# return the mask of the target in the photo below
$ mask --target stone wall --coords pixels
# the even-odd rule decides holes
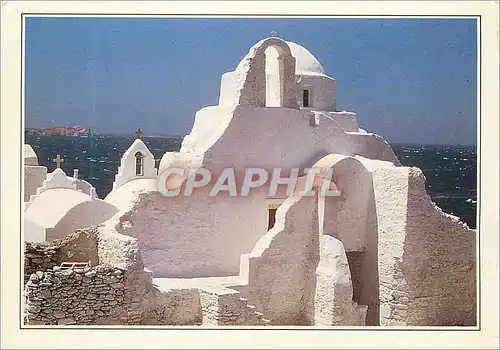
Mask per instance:
[[[57,265],[51,270],[44,272],[38,271],[30,276],[25,288],[26,306],[26,324],[33,324],[62,325],[79,324],[113,324],[112,320],[127,320],[124,311],[124,298],[125,290],[123,280],[123,271],[119,269],[101,266],[89,267],[82,269],[61,270]]]
[[[114,234],[102,235],[102,226],[98,226],[79,230],[64,239],[52,242],[36,243],[25,242],[25,267],[24,265],[26,320],[26,324],[139,324],[143,321],[144,315],[151,308],[157,307],[156,301],[162,303],[155,295],[150,275],[145,272],[132,238]],[[59,266],[62,262],[90,262],[91,267],[61,270]]]
[[[99,262],[97,251],[98,240],[96,235],[97,229],[96,227],[83,230],[79,230],[62,239],[51,242],[25,242],[24,253],[24,283],[27,283],[31,275],[39,271],[44,272],[52,269],[54,266],[59,265],[63,262],[91,262],[91,265],[97,265]]]
[[[270,321],[264,318],[262,313],[256,310],[255,305],[248,304],[248,299],[243,297],[240,292],[233,289],[222,287],[214,287],[206,288],[200,289],[200,295],[202,314],[202,325],[208,326],[235,325],[270,325]]]
[[[141,324],[146,325],[200,325],[202,322],[202,316],[200,295],[200,291],[195,288],[187,288],[185,289],[172,289],[165,292],[157,292],[152,300],[154,303],[143,314]]]
[[[53,266],[57,265],[58,260],[57,251],[57,247],[53,244],[33,242],[25,242],[24,253],[24,285],[29,281],[31,275],[39,271],[46,271],[52,269]]]

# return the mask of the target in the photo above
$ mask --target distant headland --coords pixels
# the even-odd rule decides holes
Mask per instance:
[[[90,128],[82,126],[77,125],[75,126],[60,126],[41,128],[25,128],[25,135],[36,136],[73,136],[88,137],[90,134]]]
[[[91,128],[78,125],[74,126],[63,126],[45,127],[39,128],[29,127],[25,128],[25,136],[65,136],[84,137],[95,136],[97,135],[107,137],[105,136],[122,137],[129,137],[134,135],[133,131],[129,134],[123,133],[91,132]],[[141,136],[144,138],[175,138],[173,139],[182,138],[186,135],[172,135],[165,133],[143,133]]]

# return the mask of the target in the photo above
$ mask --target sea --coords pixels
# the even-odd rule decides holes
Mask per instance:
[[[414,166],[419,168],[425,173],[427,190],[434,202],[446,212],[458,216],[471,228],[476,228],[477,196],[477,157],[476,146],[428,145],[406,144],[390,144],[403,166]],[[54,170],[56,166],[53,160],[58,153],[64,160],[62,167],[69,176],[73,176],[73,169],[79,169],[79,178],[85,179],[95,187],[99,197],[103,198],[110,192],[122,155],[134,140],[134,136],[100,135],[93,135],[89,137],[57,136],[34,136],[26,135],[24,141],[33,147],[38,157],[39,164],[47,167],[49,171]],[[159,163],[163,154],[168,151],[176,151],[180,149],[182,137],[144,137],[143,140]]]

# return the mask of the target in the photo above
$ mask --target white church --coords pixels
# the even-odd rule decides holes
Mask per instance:
[[[432,202],[425,189],[425,177],[419,168],[402,167],[385,138],[361,129],[354,112],[336,110],[336,80],[325,72],[320,62],[304,46],[272,36],[255,43],[234,70],[222,75],[218,104],[198,110],[191,132],[183,140],[180,152],[165,152],[157,169],[153,156],[139,135],[122,157],[111,192],[104,198],[99,199],[92,184],[78,178],[77,170],[70,176],[63,171],[64,164],[58,154],[54,160],[58,167],[51,173],[38,163],[36,154],[29,145],[24,145],[24,241],[51,241],[63,238],[78,230],[97,226],[103,247],[111,239],[138,247],[135,257],[152,277],[153,288],[173,290],[178,287],[205,290],[235,290],[242,299],[252,301],[259,313],[273,325],[475,325],[476,282],[475,233],[456,217],[445,213]],[[268,186],[253,189],[248,196],[208,195],[209,189],[199,188],[190,196],[165,197],[158,190],[158,175],[172,167],[184,168],[203,167],[215,174],[228,167],[233,168],[237,178],[243,179],[245,168],[320,168],[333,170],[332,181],[339,195],[303,197],[281,193],[268,197]],[[102,258],[116,265],[122,251],[114,247],[112,260],[108,254]],[[123,262],[120,267],[131,268]],[[203,320],[211,319],[203,313]]]

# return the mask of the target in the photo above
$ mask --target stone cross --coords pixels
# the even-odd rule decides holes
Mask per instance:
[[[139,127],[136,131],[136,134],[135,132],[136,139],[141,139],[142,135],[142,133]]]
[[[63,161],[65,160],[60,157],[60,154],[57,154],[56,158],[52,160],[56,163],[56,167],[58,168],[61,168],[61,163],[65,162]]]
[[[277,37],[277,33],[274,31],[271,32],[271,37]]]

